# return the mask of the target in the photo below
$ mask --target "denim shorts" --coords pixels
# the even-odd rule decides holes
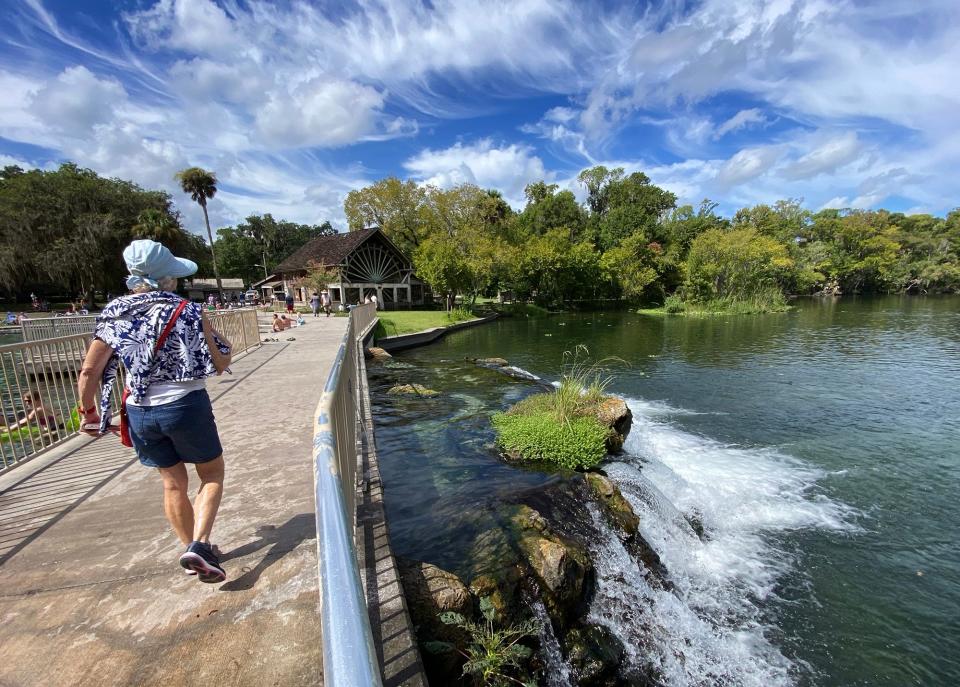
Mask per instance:
[[[222,455],[222,448],[215,423],[212,406],[207,391],[201,389],[191,392],[182,398],[170,403],[156,406],[137,406],[127,403],[127,413],[131,439],[140,461],[145,467],[168,468],[180,463],[205,463]]]

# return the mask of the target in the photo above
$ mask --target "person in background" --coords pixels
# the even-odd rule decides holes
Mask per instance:
[[[310,303],[314,318],[319,317],[319,314],[321,306],[321,297],[317,292],[313,292],[313,293],[310,299]]]
[[[378,298],[375,292],[371,297],[370,302],[372,302],[375,307],[375,309],[379,309]]]
[[[294,309],[294,299],[291,294],[287,294],[285,298],[285,303],[287,313],[293,313]]]
[[[324,290],[321,294],[321,305],[326,315],[326,317],[330,317],[331,311],[331,306],[332,302],[328,291]]]
[[[46,409],[38,392],[32,391],[26,391],[21,398],[24,410],[24,417],[20,419],[17,423],[7,426],[7,431],[12,431],[27,426],[31,423],[35,423],[42,429],[52,431],[56,429],[56,418],[53,413]]]
[[[229,371],[231,344],[213,327],[200,304],[190,303],[174,293],[178,279],[196,273],[196,263],[173,255],[164,245],[150,240],[135,240],[122,252],[129,274],[126,284],[132,293],[108,303],[98,318],[93,339],[87,351],[78,380],[82,432],[96,437],[105,434],[110,428],[112,388],[121,362],[126,370],[126,407],[130,437],[141,465],[157,469],[163,483],[163,500],[165,515],[185,549],[179,558],[179,565],[205,583],[223,582],[227,576],[209,539],[223,494],[224,467],[223,452],[206,386],[206,377]],[[193,464],[202,483],[192,505],[188,493],[189,479],[186,464]],[[162,331],[169,335],[161,342]]]
[[[17,323],[17,317],[12,311],[7,311],[6,316],[6,324],[11,325]]]

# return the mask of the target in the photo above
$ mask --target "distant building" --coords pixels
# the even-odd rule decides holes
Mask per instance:
[[[428,287],[414,275],[411,260],[390,241],[378,227],[314,238],[284,260],[273,270],[274,274],[252,286],[261,290],[265,302],[272,298],[282,300],[289,293],[297,302],[309,302],[313,288],[299,284],[312,268],[322,265],[333,272],[335,276],[326,286],[334,306],[361,303],[368,296],[376,295],[380,306],[387,309],[405,308],[430,302],[432,298]]]
[[[198,279],[186,280],[184,287],[189,299],[195,301],[205,301],[209,295],[217,295],[217,279]],[[236,300],[242,302],[245,289],[244,281],[240,278],[221,278],[222,289],[225,298],[228,302]]]

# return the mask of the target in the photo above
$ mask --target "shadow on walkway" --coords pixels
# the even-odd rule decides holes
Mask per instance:
[[[221,554],[221,561],[225,563],[230,560],[245,557],[268,546],[271,547],[254,568],[244,570],[242,575],[220,586],[220,591],[240,591],[252,588],[263,573],[274,563],[297,548],[303,541],[316,539],[315,518],[314,513],[302,513],[291,518],[281,526],[264,525],[257,528],[256,535],[260,538]]]

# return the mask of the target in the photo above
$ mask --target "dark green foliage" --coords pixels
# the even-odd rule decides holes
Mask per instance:
[[[301,224],[274,219],[270,213],[263,215],[251,215],[234,227],[226,227],[218,230],[215,248],[218,257],[221,274],[226,277],[242,277],[248,284],[264,278],[264,263],[268,272],[283,260],[312,239],[337,232],[328,221],[318,225]]]
[[[203,241],[180,228],[178,213],[172,210],[170,196],[165,192],[145,190],[131,182],[101,177],[93,171],[68,163],[53,171],[6,169],[0,174],[0,286],[12,292],[18,292],[37,282],[51,284],[50,293],[75,295],[79,292],[90,294],[93,290],[121,292],[126,273],[121,250],[136,236],[162,235],[165,244],[179,254],[203,262]]]

